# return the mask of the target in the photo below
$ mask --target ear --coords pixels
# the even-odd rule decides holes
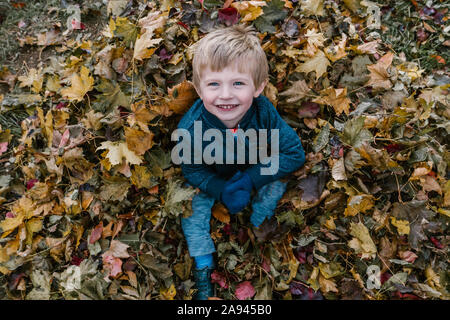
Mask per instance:
[[[265,79],[261,85],[257,88],[256,88],[254,96],[256,98],[262,93],[264,89],[268,82],[268,79]]]

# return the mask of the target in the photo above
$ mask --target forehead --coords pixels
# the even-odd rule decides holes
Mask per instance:
[[[244,67],[239,68],[239,67],[235,65],[231,65],[221,69],[215,69],[207,66],[202,70],[201,75],[201,79],[205,81],[210,80],[217,78],[235,79],[236,78],[243,79],[252,80],[252,74]]]

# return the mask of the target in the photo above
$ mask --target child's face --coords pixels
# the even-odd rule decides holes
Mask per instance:
[[[232,67],[227,67],[220,71],[214,73],[209,67],[203,71],[199,87],[197,91],[204,104],[205,108],[219,119],[229,128],[234,128],[240,121],[251,106],[254,98],[258,97],[263,90],[267,82],[264,82],[259,88],[255,88],[251,75],[248,73],[241,73]]]

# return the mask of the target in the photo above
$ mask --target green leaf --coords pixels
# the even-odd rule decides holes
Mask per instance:
[[[110,111],[118,106],[129,107],[130,103],[130,99],[121,91],[120,86],[116,83],[112,81],[102,78],[100,83],[94,88],[103,93],[96,96],[96,102],[94,110],[99,111],[105,113],[109,113]]]
[[[284,8],[284,2],[280,0],[273,0],[267,3],[267,6],[263,6],[263,15],[259,16],[254,22],[255,27],[261,32],[275,33],[276,29],[273,24],[279,21],[282,21],[287,16],[287,12]]]
[[[329,141],[330,127],[328,123],[322,128],[322,129],[319,133],[315,138],[313,142],[313,148],[314,152],[318,152],[322,149],[327,145]]]
[[[390,259],[388,260],[392,263],[403,265],[411,265],[411,263],[404,260],[396,259]]]
[[[13,109],[20,106],[21,105],[25,105],[28,107],[31,105],[35,104],[42,101],[42,97],[38,94],[8,94],[7,93],[1,102],[1,105],[5,110],[10,109],[5,107],[12,107],[12,110]]]
[[[10,175],[4,175],[0,176],[0,188],[4,188],[8,187],[10,182],[12,179]]]
[[[39,270],[33,270],[31,274],[31,280],[33,285],[33,289],[27,294],[26,299],[29,300],[50,300],[50,282],[51,280],[49,271]]]
[[[299,247],[303,247],[306,246],[312,242],[316,239],[317,239],[317,236],[309,235],[305,235],[301,234],[296,240],[297,240],[297,244]]]
[[[193,199],[191,198],[196,194],[196,190],[191,187],[186,188],[182,186],[183,182],[182,180],[178,180],[170,179],[168,182],[166,191],[165,200],[163,211],[163,216],[171,214],[176,217],[184,212],[183,202]]]
[[[135,42],[138,34],[138,30],[137,27],[126,18],[117,18],[116,21],[116,26],[115,35],[116,35],[123,38],[124,43],[126,47],[130,47],[131,43]]]
[[[320,273],[327,279],[329,279],[337,276],[342,274],[345,270],[338,262],[334,262],[326,263],[318,262]]]
[[[397,290],[394,284],[405,286],[407,281],[408,273],[404,272],[400,272],[395,274],[391,277],[383,284],[382,289],[392,291]]]
[[[204,0],[203,2],[203,6],[208,10],[214,9],[214,8],[218,7],[222,7],[223,5],[223,1],[213,0]]]
[[[343,133],[339,134],[342,141],[347,144],[354,147],[354,148],[359,147],[365,142],[372,140],[373,136],[369,130],[365,129],[364,124],[366,117],[362,116],[357,118],[349,120],[346,122]]]
[[[304,223],[304,219],[302,214],[298,212],[292,211],[294,210],[290,210],[281,213],[278,215],[276,217],[279,223],[286,223],[289,227],[294,227],[296,224],[300,226]]]

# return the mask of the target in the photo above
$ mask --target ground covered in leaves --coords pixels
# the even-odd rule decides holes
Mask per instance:
[[[214,27],[242,22],[256,27],[270,63],[270,82],[264,93],[301,137],[307,155],[305,165],[289,177],[288,190],[279,203],[276,216],[257,232],[250,227],[248,207],[242,214],[230,216],[223,206],[215,205],[210,228],[217,247],[217,268],[212,277],[220,299],[449,299],[448,249],[450,205],[448,134],[450,130],[448,55],[449,38],[448,5],[443,1],[288,0],[246,1],[176,1],[172,0],[54,1],[3,1],[0,22],[2,48],[0,78],[0,299],[191,299],[194,294],[192,276],[193,261],[189,256],[180,225],[180,217],[191,213],[190,200],[197,190],[184,187],[180,168],[171,163],[171,133],[196,96],[190,83],[193,44]]]

